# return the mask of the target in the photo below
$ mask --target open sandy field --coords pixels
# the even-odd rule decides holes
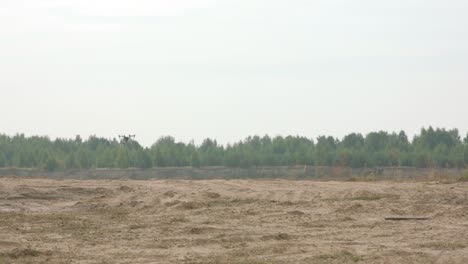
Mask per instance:
[[[373,182],[344,182],[225,180],[193,181],[158,181],[64,180],[0,178],[0,263],[382,263],[468,263],[468,183],[415,182],[411,183]],[[386,216],[428,216],[430,220],[408,221],[385,221]]]

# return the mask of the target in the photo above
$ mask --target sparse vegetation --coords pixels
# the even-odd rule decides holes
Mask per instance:
[[[465,204],[468,185],[462,184],[444,185],[437,182],[407,182],[403,183],[385,182],[365,183],[271,180],[153,181],[50,180],[46,179],[2,178],[0,185],[0,195],[16,199],[0,199],[0,263],[72,263],[76,262],[105,263],[240,263],[322,263],[326,264],[357,263],[423,263],[448,262],[444,255],[465,261],[467,244],[463,238],[467,237]],[[391,222],[384,220],[388,214],[405,215],[431,215],[430,220],[417,222]],[[402,242],[386,247],[389,240]],[[445,252],[439,260],[440,252]]]
[[[379,200],[385,198],[385,196],[374,194],[370,194],[372,195],[369,195],[353,197],[352,200],[371,201]]]
[[[322,254],[317,256],[316,259],[319,260],[329,261],[332,260],[336,261],[340,261],[340,263],[343,263],[351,261],[354,262],[358,262],[363,260],[362,256],[355,255],[350,252],[346,250],[343,250],[338,252],[327,254]]]
[[[190,221],[184,216],[182,215],[176,215],[178,216],[171,217],[169,221],[169,223],[185,223]]]
[[[278,234],[271,235],[267,235],[262,237],[263,240],[288,240],[292,239],[292,236],[286,233],[276,233]]]
[[[50,252],[48,252],[44,253],[38,250],[34,249],[30,247],[26,247],[28,248],[16,248],[8,252],[4,253],[0,253],[0,256],[2,256],[14,259],[25,258],[30,257],[34,257],[38,256],[42,254],[50,254]]]
[[[208,206],[213,207],[219,206],[226,207],[239,206],[239,205],[255,203],[255,202],[259,200],[251,199],[241,199],[235,198],[237,199],[221,199],[213,200],[208,202]]]
[[[440,241],[438,242],[432,242],[421,244],[420,243],[419,247],[424,248],[428,248],[438,250],[454,250],[467,248],[465,243],[457,242]]]
[[[187,210],[191,210],[203,208],[205,206],[207,206],[203,203],[191,201],[187,201],[189,202],[183,202],[178,205],[178,209],[179,208]]]

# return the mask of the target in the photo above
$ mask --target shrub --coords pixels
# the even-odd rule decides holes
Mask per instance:
[[[458,180],[458,181],[463,182],[468,182],[468,169],[464,170],[463,174]]]

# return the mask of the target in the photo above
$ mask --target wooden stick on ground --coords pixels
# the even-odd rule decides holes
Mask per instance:
[[[402,221],[405,220],[428,220],[431,218],[427,217],[408,217],[402,216],[398,216],[396,217],[385,217],[385,220]]]

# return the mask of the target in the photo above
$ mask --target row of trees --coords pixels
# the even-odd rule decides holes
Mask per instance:
[[[142,168],[191,166],[195,167],[208,166],[246,167],[259,166],[311,165],[326,166],[343,166],[359,168],[368,167],[399,166],[426,167],[465,167],[468,163],[468,133],[463,140],[456,129],[452,130],[425,128],[410,141],[404,131],[398,133],[374,132],[365,135],[354,133],[347,135],[340,140],[329,136],[320,136],[316,140],[298,136],[281,137],[257,136],[250,137],[236,143],[224,146],[211,139],[205,139],[202,144],[176,142],[174,138],[169,136],[161,138],[149,148],[142,147],[136,140],[123,144],[115,139],[108,139],[92,136],[85,140],[78,136],[74,139],[57,139],[52,141],[47,137],[26,137],[21,134],[13,136],[0,135],[0,167],[38,168],[52,171],[56,169],[119,168],[137,167]]]

